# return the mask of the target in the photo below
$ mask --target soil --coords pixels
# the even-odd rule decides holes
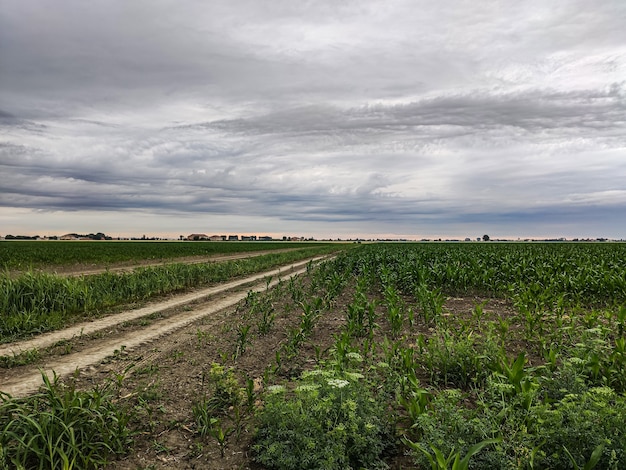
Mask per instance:
[[[150,305],[121,314],[112,323],[89,332],[74,329],[41,345],[42,360],[31,365],[0,371],[0,389],[16,395],[32,392],[42,382],[38,367],[64,374],[79,388],[87,389],[111,381],[119,384],[119,401],[133,408],[136,415],[133,426],[137,433],[132,447],[126,455],[113,460],[108,468],[124,470],[147,469],[263,469],[252,460],[251,447],[255,423],[251,416],[245,416],[239,432],[231,434],[222,449],[213,437],[200,437],[192,409],[211,392],[207,377],[212,365],[218,363],[233,370],[242,387],[251,382],[255,394],[271,383],[284,383],[315,367],[318,360],[327,358],[336,336],[345,323],[345,313],[355,292],[349,287],[333,301],[333,305],[319,317],[312,332],[295,358],[283,358],[278,367],[276,352],[287,342],[290,329],[298,327],[302,310],[286,296],[272,300],[274,316],[272,328],[263,335],[254,326],[242,343],[241,323],[252,314],[245,300],[250,290],[265,291],[266,282],[251,283],[258,277],[244,279],[249,283],[228,289],[225,285],[213,292],[198,291],[183,297],[173,297],[157,305]],[[450,298],[444,305],[445,314],[456,321],[471,318],[476,305],[482,305],[485,320],[515,316],[514,310],[508,301],[476,297]],[[415,344],[419,335],[429,335],[432,331],[429,325],[417,323],[401,333],[408,345]],[[388,455],[387,462],[392,470],[414,468],[412,460],[399,451]],[[384,319],[384,307],[381,303],[378,308],[380,324],[375,331],[374,343],[381,345],[385,337],[391,337],[391,329]],[[283,281],[297,273],[305,286],[309,281],[301,264],[299,269],[282,276]],[[22,350],[24,346],[6,345],[1,351]],[[233,419],[223,416],[224,427],[234,426]],[[427,383],[428,377],[419,377]]]

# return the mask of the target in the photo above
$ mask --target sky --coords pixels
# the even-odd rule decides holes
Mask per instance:
[[[455,238],[600,237],[626,239],[626,4],[625,0],[454,0],[439,2],[420,0],[210,0],[0,0],[0,235],[54,235],[103,232],[112,236],[177,236],[191,233],[285,235],[325,238]]]

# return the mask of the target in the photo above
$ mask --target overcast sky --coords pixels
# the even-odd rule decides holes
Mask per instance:
[[[241,233],[325,237],[480,237],[626,237],[626,0],[457,0],[453,1],[337,0],[169,0],[0,0],[0,235],[104,232],[110,235],[174,236],[196,232],[211,234]]]

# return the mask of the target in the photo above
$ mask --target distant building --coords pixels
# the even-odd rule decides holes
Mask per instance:
[[[193,241],[208,240],[210,240],[209,239],[208,235],[204,234],[191,234],[187,236],[187,240]]]
[[[229,235],[228,237],[228,241],[237,241],[239,240],[239,236],[237,235]]]
[[[210,242],[211,241],[223,241],[227,238],[223,235],[213,235],[209,237]]]
[[[67,234],[63,235],[58,239],[63,240],[79,240],[80,238],[80,236],[76,234],[72,233],[73,234]]]

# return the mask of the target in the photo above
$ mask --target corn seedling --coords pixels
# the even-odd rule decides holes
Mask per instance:
[[[246,347],[249,341],[249,337],[248,337],[251,326],[249,325],[240,325],[237,330],[237,333],[235,346],[235,350],[233,354],[233,359],[236,359],[245,353]]]
[[[404,441],[409,447],[425,454],[431,465],[431,470],[468,470],[470,458],[479,452],[488,445],[499,443],[502,439],[488,439],[481,442],[470,447],[464,457],[461,458],[461,454],[453,449],[446,458],[436,446],[430,445],[433,454],[422,446],[411,441],[405,438]]]

